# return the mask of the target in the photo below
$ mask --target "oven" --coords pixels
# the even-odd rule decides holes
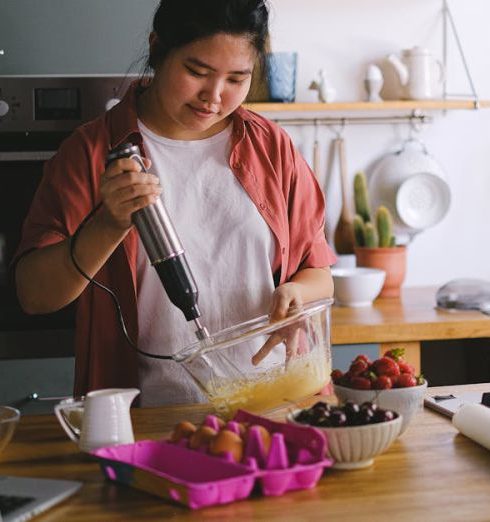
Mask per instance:
[[[27,213],[33,196],[41,178],[44,162],[54,155],[60,144],[77,126],[97,116],[117,103],[134,77],[116,75],[106,76],[0,76],[0,358],[18,357],[21,352],[26,357],[32,354],[34,343],[45,356],[60,356],[67,348],[67,340],[72,340],[74,325],[74,307],[70,306],[53,314],[30,316],[23,313],[17,301],[12,276],[7,269],[19,243],[22,224]]]

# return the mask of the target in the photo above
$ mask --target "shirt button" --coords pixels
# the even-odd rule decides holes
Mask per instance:
[[[261,210],[265,210],[266,209],[266,205],[264,203],[260,203],[259,206]]]
[[[234,164],[234,168],[238,170],[239,169],[240,169],[242,165],[240,164],[242,163],[238,162]]]
[[[281,251],[283,256],[284,256],[286,251],[285,247],[283,247]]]

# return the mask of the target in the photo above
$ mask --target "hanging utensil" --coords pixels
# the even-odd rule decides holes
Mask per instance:
[[[317,179],[319,179],[320,169],[320,151],[318,137],[318,124],[316,120],[314,122],[314,134],[313,157],[313,171]]]
[[[349,196],[349,180],[347,166],[345,147],[345,143],[343,138],[340,134],[335,141],[336,143],[337,156],[339,161],[339,165],[341,182],[342,206],[339,220],[335,229],[334,238],[334,243],[337,253],[342,255],[354,253],[353,217],[350,207]]]

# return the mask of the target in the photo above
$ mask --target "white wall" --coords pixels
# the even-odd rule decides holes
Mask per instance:
[[[382,60],[388,53],[418,45],[429,47],[440,57],[442,52],[442,0],[272,0],[272,44],[275,51],[295,50],[299,53],[296,101],[316,101],[315,93],[307,88],[319,68],[325,68],[338,93],[337,99],[349,101],[364,99],[363,80],[366,64]],[[434,112],[434,122],[422,130],[418,136],[424,141],[430,152],[445,168],[452,192],[451,209],[442,222],[418,235],[409,246],[409,261],[406,286],[442,284],[455,277],[475,277],[490,280],[490,220],[488,211],[490,195],[490,109],[477,111],[451,111],[444,114]],[[479,97],[490,100],[490,40],[488,26],[490,7],[488,0],[452,0],[450,4]],[[347,126],[344,132],[350,176],[360,169],[369,170],[369,166],[389,150],[394,150],[409,133],[407,126]],[[338,170],[333,171],[330,180],[326,179],[329,144],[334,135],[327,127],[318,130],[322,156],[322,184],[327,187],[327,218],[331,227],[336,223],[340,207]],[[466,93],[470,91],[452,35],[450,35],[449,92]],[[312,128],[288,127],[289,132],[310,162],[314,135]]]
[[[364,95],[362,82],[367,63],[380,60],[389,53],[416,45],[426,46],[440,55],[442,38],[442,0],[270,0],[272,4],[272,40],[274,50],[296,50],[299,54],[297,101],[316,101],[315,93],[307,88],[319,68],[325,68],[331,81],[338,90],[338,100],[360,100]],[[103,73],[125,73],[133,62],[146,53],[146,35],[157,0],[84,0],[82,12],[78,0],[0,0],[0,49],[6,49],[6,56],[0,56],[0,74]],[[452,207],[443,222],[419,235],[409,247],[409,267],[406,284],[410,286],[422,284],[441,284],[453,278],[467,276],[490,279],[490,238],[487,230],[490,220],[487,214],[487,200],[490,196],[490,109],[478,111],[456,111],[436,115],[435,122],[420,134],[430,151],[446,169],[452,192]],[[490,38],[489,34],[490,0],[449,0],[454,15],[479,95],[490,100]],[[394,150],[408,134],[406,126],[350,126],[345,131],[350,175],[358,169],[368,169],[377,158],[390,150]],[[334,134],[325,127],[318,131],[322,155],[322,184],[327,186],[328,222],[332,228],[337,221],[340,205],[338,170],[326,181],[328,147]],[[470,92],[452,39],[448,86],[452,92]],[[313,128],[290,128],[289,131],[309,161],[313,144]],[[101,51],[101,39],[111,43]]]

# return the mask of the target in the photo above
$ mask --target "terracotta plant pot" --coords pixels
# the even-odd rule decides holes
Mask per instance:
[[[399,246],[395,247],[378,247],[374,248],[362,247],[355,247],[354,250],[356,258],[356,264],[360,267],[376,268],[386,271],[386,276],[385,281],[379,297],[398,297],[400,294],[400,288],[405,278],[406,272],[406,246]]]

